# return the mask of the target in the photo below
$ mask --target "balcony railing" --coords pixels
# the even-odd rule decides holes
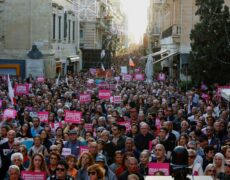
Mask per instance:
[[[171,36],[176,37],[180,36],[181,32],[181,29],[179,25],[173,25],[169,27],[169,28],[162,32],[162,38],[166,38]]]

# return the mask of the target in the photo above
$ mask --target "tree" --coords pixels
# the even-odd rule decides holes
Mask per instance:
[[[204,81],[207,83],[212,83],[217,82],[223,84],[230,81],[230,23],[229,8],[224,4],[224,0],[196,0],[196,4],[198,8],[196,12],[200,19],[199,23],[195,24],[194,29],[192,30],[190,35],[191,43],[190,64],[190,69],[193,81],[197,83]]]

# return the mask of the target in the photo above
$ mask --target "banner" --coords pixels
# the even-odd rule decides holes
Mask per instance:
[[[90,103],[91,101],[91,95],[89,94],[80,94],[80,103],[83,103],[81,104],[86,103]]]
[[[21,95],[27,95],[29,92],[29,88],[28,84],[16,84],[14,88],[14,92],[15,94],[20,96]]]
[[[158,81],[165,81],[166,78],[164,73],[159,73],[158,76]]]
[[[22,179],[25,180],[46,180],[46,173],[44,172],[38,172],[26,171],[22,171],[21,174]]]
[[[120,67],[121,71],[121,74],[127,74],[128,73],[127,66],[122,66]]]
[[[109,84],[105,82],[102,82],[98,84],[98,88],[101,89],[107,89],[109,86]]]
[[[62,148],[62,155],[66,157],[66,156],[71,155],[71,148]]]
[[[45,78],[42,76],[38,77],[37,78],[37,82],[42,83],[46,82],[45,81]]]
[[[130,74],[124,74],[123,76],[123,80],[126,81],[131,81],[132,79],[132,75]]]
[[[148,166],[149,170],[148,175],[152,175],[157,176],[161,175],[164,176],[168,176],[169,174],[169,163],[148,163]]]
[[[110,99],[111,93],[111,91],[109,90],[99,90],[99,95],[98,93],[99,99]]]
[[[116,77],[113,78],[118,82],[120,81],[120,76],[116,76]]]
[[[121,102],[121,96],[113,96],[113,103],[116,104],[120,104]]]
[[[57,131],[55,130],[59,127],[62,127],[62,122],[58,122],[56,123],[49,123],[52,130],[55,131]]]
[[[85,130],[88,131],[92,132],[93,130],[93,124],[86,123],[84,126]]]
[[[5,109],[3,113],[3,118],[10,118],[14,119],[16,117],[17,113],[17,111],[13,109]]]
[[[134,77],[135,80],[143,81],[145,78],[144,74],[135,74]]]
[[[80,146],[80,154],[83,154],[85,152],[89,152],[89,150],[88,146]]]
[[[67,111],[69,110],[65,111],[65,122],[67,122],[79,124],[81,122],[82,112],[72,111]]]
[[[38,112],[37,115],[41,122],[48,122],[49,112]]]

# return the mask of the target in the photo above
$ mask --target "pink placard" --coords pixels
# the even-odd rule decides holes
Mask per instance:
[[[139,67],[134,70],[136,74],[137,73],[140,73],[142,69],[140,68],[142,67]]]
[[[114,96],[113,99],[113,103],[116,104],[120,104],[121,102],[121,96]]]
[[[90,68],[89,70],[91,75],[95,75],[96,73],[96,69],[94,68]]]
[[[109,84],[104,82],[100,82],[102,83],[98,84],[98,88],[101,89],[107,89],[109,86]]]
[[[44,83],[45,82],[45,78],[41,76],[39,77],[37,77],[37,81],[41,83]]]
[[[46,173],[44,172],[38,172],[26,171],[22,171],[21,173],[21,177],[25,180],[46,180]]]
[[[109,90],[99,90],[99,95],[98,93],[99,99],[110,99],[111,93],[111,91]]]
[[[126,132],[130,131],[131,130],[131,126],[130,122],[118,122],[118,124],[126,127]]]
[[[86,131],[90,131],[91,133],[93,130],[93,124],[86,123],[84,126],[86,130]]]
[[[168,176],[169,174],[169,163],[150,163],[148,164],[149,170],[148,175],[154,175],[152,176],[156,175],[155,176],[159,175],[163,175]]]
[[[143,81],[144,79],[144,74],[135,74],[134,79],[136,80]]]
[[[80,146],[80,154],[83,154],[85,152],[89,152],[89,148],[86,146]]]
[[[119,80],[120,82],[120,76],[117,76],[113,78],[118,82]]]
[[[67,122],[79,124],[81,122],[82,112],[72,111],[67,111],[69,110],[65,111],[65,122]]]
[[[29,85],[27,84],[16,84],[14,88],[14,93],[17,95],[27,95],[29,92]]]
[[[55,130],[59,127],[62,127],[62,122],[59,122],[55,123],[49,123],[52,130],[57,131]]]
[[[158,80],[161,81],[165,81],[165,74],[163,73],[159,73],[158,76]]]
[[[5,109],[3,113],[3,118],[13,118],[14,119],[16,117],[17,113],[17,111],[13,109]]]
[[[80,103],[87,103],[91,102],[91,95],[89,94],[80,94]]]
[[[49,112],[38,112],[37,115],[41,122],[48,122]]]
[[[130,74],[124,74],[123,76],[123,80],[126,81],[131,81],[132,79],[132,75]]]

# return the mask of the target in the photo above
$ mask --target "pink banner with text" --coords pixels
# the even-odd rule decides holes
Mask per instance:
[[[65,122],[74,123],[79,124],[81,121],[82,116],[82,112],[72,111],[67,111],[69,110],[65,111]]]
[[[15,95],[20,95],[18,96],[23,95],[27,95],[29,92],[29,85],[27,84],[16,84],[14,88],[14,91]]]
[[[159,175],[163,175],[168,176],[169,174],[169,163],[149,163],[148,166],[149,170],[148,175],[159,176]]]
[[[41,122],[48,122],[49,112],[38,112],[37,115]]]
[[[87,103],[91,102],[91,95],[89,94],[80,94],[80,103]]]
[[[99,90],[99,95],[98,93],[99,99],[110,99],[111,93],[111,91],[109,90]]]

